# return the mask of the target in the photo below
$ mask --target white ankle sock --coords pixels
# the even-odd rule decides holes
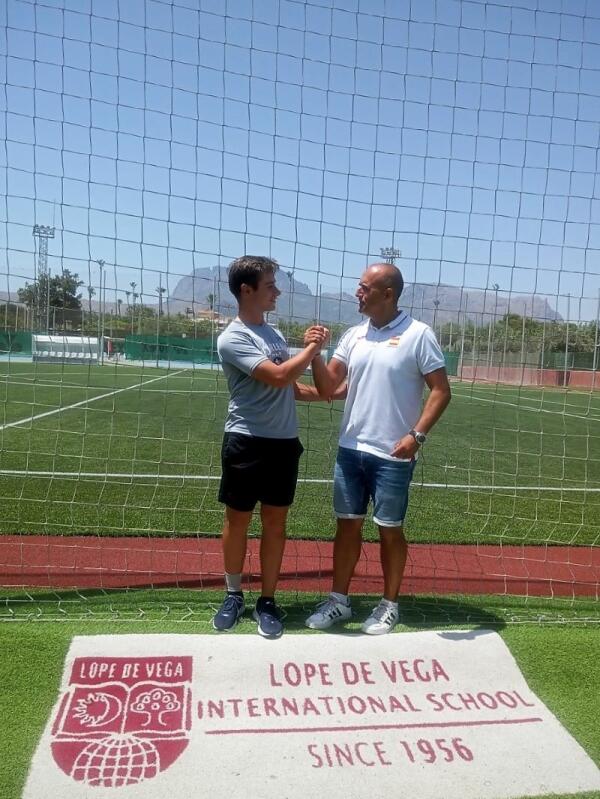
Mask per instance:
[[[225,573],[226,588],[228,592],[241,592],[241,584],[242,574],[231,574]]]
[[[331,591],[330,596],[338,602],[339,602],[347,606],[350,604],[349,601],[348,595],[341,594],[341,593]]]

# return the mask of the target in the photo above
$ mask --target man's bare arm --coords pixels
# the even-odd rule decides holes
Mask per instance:
[[[345,364],[333,357],[327,365],[319,353],[314,359],[312,363],[312,368],[313,380],[318,391],[323,399],[330,400],[340,385],[344,380],[347,373],[347,369]]]
[[[451,390],[445,367],[429,373],[423,377],[430,391],[430,393],[424,406],[420,417],[414,428],[422,433],[428,433],[437,422],[450,402],[451,398]]]
[[[294,391],[295,399],[301,401],[323,401],[324,399],[314,385],[296,382],[294,385]],[[339,400],[345,400],[347,393],[347,385],[344,381],[328,399],[332,401]]]
[[[428,433],[438,421],[451,399],[451,390],[445,368],[441,368],[424,376],[424,380],[431,392],[425,403],[420,417],[416,424],[414,429],[423,433]],[[413,458],[419,447],[412,435],[406,435],[396,443],[391,455],[397,458],[408,459]]]
[[[294,384],[294,396],[296,400],[308,402],[313,401],[322,401],[322,398],[316,388],[312,385],[304,383],[296,382]]]
[[[345,378],[347,373],[347,369],[345,364],[333,357],[327,365],[319,353],[315,357],[312,364],[312,374],[314,383],[322,398],[329,401],[333,398]],[[305,346],[317,333],[325,331],[328,339],[329,337],[329,331],[321,326],[315,325],[306,330],[304,336],[304,340]],[[345,393],[338,392],[336,399],[345,398]]]
[[[327,339],[328,331],[324,328],[312,328],[309,336],[305,336],[305,346],[304,350],[281,364],[276,364],[268,360],[262,362],[252,371],[252,377],[271,386],[278,388],[283,388],[293,384],[304,372]]]

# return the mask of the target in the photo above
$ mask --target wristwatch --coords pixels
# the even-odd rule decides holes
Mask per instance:
[[[419,445],[423,445],[426,441],[427,437],[424,433],[411,429],[409,432],[410,436],[411,434],[415,440]]]

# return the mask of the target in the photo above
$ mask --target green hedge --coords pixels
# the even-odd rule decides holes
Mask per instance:
[[[459,353],[444,351],[444,358],[445,358],[447,374],[451,376],[457,376],[458,372]]]
[[[8,353],[15,354],[31,355],[32,351],[32,334],[29,332],[14,332],[6,331],[0,333],[0,354],[4,354]]]

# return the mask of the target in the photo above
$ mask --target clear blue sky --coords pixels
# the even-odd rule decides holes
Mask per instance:
[[[273,255],[300,280],[331,290],[353,290],[357,276],[383,245],[400,248],[406,280],[484,289],[498,283],[503,291],[547,295],[565,316],[567,294],[571,295],[571,318],[595,318],[600,281],[600,2],[596,0],[310,0],[236,0],[124,0],[6,0],[0,6],[0,247],[0,290],[13,289],[33,277],[33,223],[56,225],[56,238],[49,246],[51,269],[68,268],[97,286],[99,257],[108,263],[108,286],[124,291],[133,280],[148,302],[155,302],[158,282],[171,288],[195,267],[226,263],[243,252]]]

